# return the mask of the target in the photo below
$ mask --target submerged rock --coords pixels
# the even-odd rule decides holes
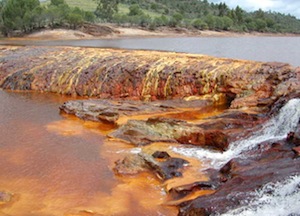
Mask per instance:
[[[0,191],[0,207],[3,203],[4,204],[8,203],[12,200],[13,196],[11,193]]]

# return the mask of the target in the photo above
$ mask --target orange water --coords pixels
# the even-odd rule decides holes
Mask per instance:
[[[114,128],[104,124],[83,121],[71,116],[60,115],[58,107],[65,101],[71,99],[60,95],[32,93],[16,93],[0,91],[0,191],[14,193],[12,201],[6,204],[0,204],[0,216],[36,216],[121,215],[171,215],[177,215],[177,209],[166,205],[166,195],[163,189],[165,187],[156,177],[149,173],[144,173],[136,176],[116,177],[112,170],[115,161],[123,158],[132,149],[131,145],[114,141],[108,141],[105,135]]]

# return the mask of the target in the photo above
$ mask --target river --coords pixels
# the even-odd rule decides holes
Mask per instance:
[[[0,191],[6,191],[14,194],[12,202],[7,205],[0,203],[0,215],[19,216],[50,216],[89,215],[92,211],[107,215],[176,215],[176,210],[160,205],[163,201],[163,196],[160,186],[160,182],[150,174],[145,174],[135,178],[125,179],[117,178],[112,170],[115,161],[123,158],[125,154],[131,150],[131,146],[123,143],[105,143],[105,134],[112,129],[103,124],[81,121],[74,117],[59,115],[59,106],[66,100],[75,99],[50,93],[18,92],[6,92],[0,90],[0,138]]]
[[[176,215],[177,210],[162,205],[164,195],[159,181],[150,174],[146,174],[125,180],[115,176],[112,170],[115,161],[123,157],[132,147],[123,143],[106,143],[105,136],[112,128],[99,123],[85,122],[69,116],[60,115],[58,107],[66,100],[77,99],[54,94],[27,92],[9,92],[0,90],[0,164],[1,168],[0,177],[0,191],[7,191],[14,194],[12,202],[7,205],[0,204],[0,215],[23,216],[91,215],[95,212],[105,215]],[[294,66],[300,66],[300,37],[249,37],[227,38],[158,38],[136,39],[52,41],[0,41],[0,44],[67,46],[100,47],[135,49],[148,49],[205,54],[219,57],[223,57],[264,61],[272,61],[287,62]]]
[[[4,40],[0,40],[0,44],[35,45],[64,46],[74,46],[91,47],[112,48],[137,49],[168,51],[192,53],[197,54],[204,54],[218,57],[222,57],[269,62],[275,62],[273,61],[289,63],[294,66],[300,66],[300,37],[208,37],[179,37],[175,38],[130,38],[120,39],[74,40],[46,41]]]

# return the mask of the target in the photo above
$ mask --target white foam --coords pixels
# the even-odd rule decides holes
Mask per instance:
[[[198,147],[191,148],[181,147],[177,148],[172,146],[172,150],[177,153],[187,156],[198,158],[206,163],[204,168],[209,168],[209,167],[218,169],[229,161],[233,158],[243,156],[243,152],[252,149],[259,144],[265,141],[272,140],[277,140],[284,139],[288,132],[295,130],[298,124],[300,117],[300,99],[292,99],[282,108],[277,116],[271,119],[265,124],[263,125],[262,129],[256,132],[248,138],[238,141],[231,143],[228,150],[222,153],[205,149]]]
[[[273,216],[284,216],[293,215],[295,216],[300,214],[300,175],[296,176],[293,176],[286,180],[286,181],[274,183],[270,183],[266,185],[261,189],[251,194],[255,197],[244,205],[244,206],[231,210],[221,216],[256,216],[260,215]]]

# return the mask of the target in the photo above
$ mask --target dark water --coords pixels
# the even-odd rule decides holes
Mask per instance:
[[[91,47],[137,49],[156,50],[193,53],[198,54],[205,54],[218,57],[222,57],[270,62],[275,61],[288,63],[294,66],[300,66],[300,37],[209,37],[211,38],[203,37],[183,37],[179,38],[147,38],[141,39],[137,38],[125,39],[113,39],[91,40],[76,40],[54,41],[0,41],[0,44],[11,44],[48,45],[53,46],[58,45]]]

